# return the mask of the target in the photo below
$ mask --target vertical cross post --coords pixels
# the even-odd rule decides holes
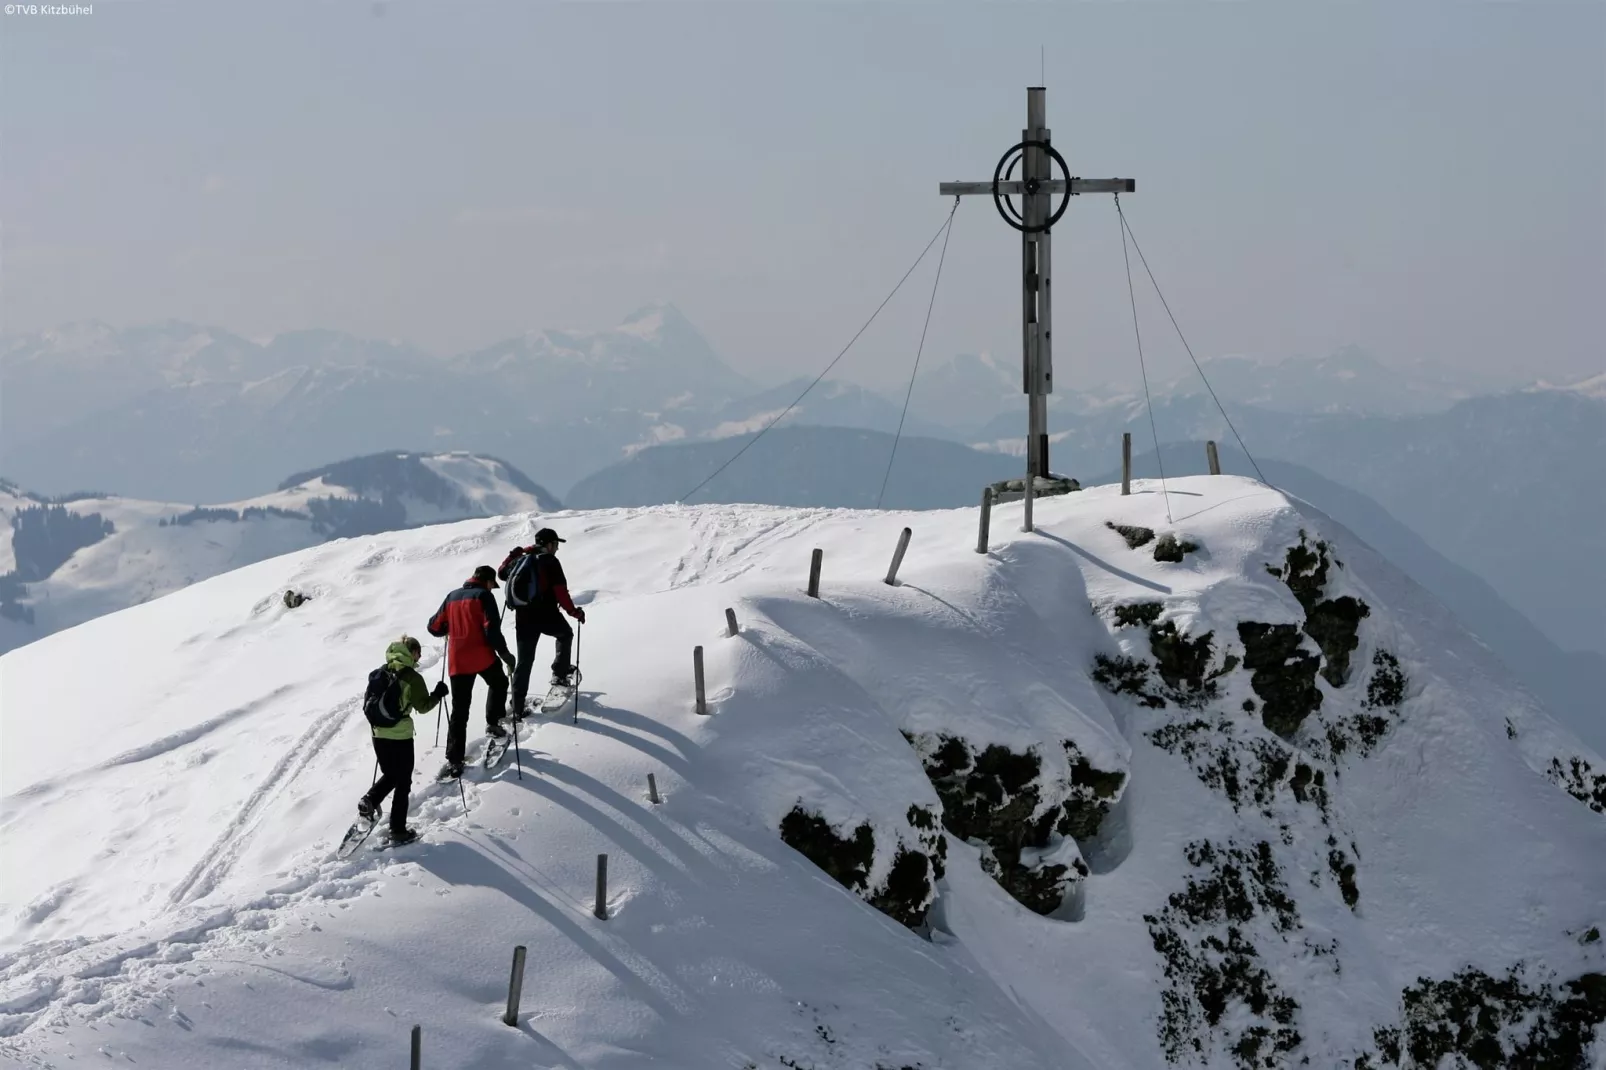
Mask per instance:
[[[607,902],[607,854],[601,853],[597,855],[595,901],[593,915],[600,920],[607,920],[609,916]]]
[[[1131,469],[1131,432],[1124,432],[1122,442],[1122,496],[1130,495]]]
[[[410,1070],[421,1070],[421,1025],[415,1024],[412,1028],[410,1036]]]
[[[1027,143],[1021,160],[1024,186],[1021,214],[1025,227],[1022,233],[1023,356],[1024,390],[1028,397],[1027,467],[1024,504],[1025,531],[1033,531],[1033,500],[1037,477],[1049,477],[1046,395],[1052,391],[1051,310],[1051,231],[1045,226],[1052,212],[1052,200],[1042,185],[1052,179],[1049,154],[1038,145],[1049,143],[1050,132],[1046,124],[1046,90],[1042,87],[1029,87],[1026,124],[1021,140]]]
[[[1213,441],[1206,441],[1206,449],[1208,469],[1211,475],[1220,475],[1220,468],[1217,444]]]
[[[1027,123],[1020,143],[1009,149],[996,167],[992,181],[940,183],[938,192],[944,196],[991,196],[1004,220],[1022,233],[1023,388],[1028,397],[1028,415],[1024,501],[1025,531],[1033,530],[1033,503],[1037,479],[1051,476],[1046,405],[1047,395],[1052,392],[1051,297],[1051,225],[1055,219],[1054,196],[1070,197],[1090,193],[1135,192],[1135,179],[1085,179],[1066,174],[1061,178],[1052,177],[1056,161],[1063,170],[1066,161],[1051,147],[1046,118],[1046,90],[1042,87],[1028,87]],[[1020,179],[1013,178],[1015,164],[1009,161],[1019,151]],[[1018,215],[1006,198],[1022,199]]]

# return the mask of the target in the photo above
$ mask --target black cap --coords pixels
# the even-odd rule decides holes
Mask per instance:
[[[493,589],[499,587],[495,569],[488,565],[480,565],[474,570],[473,579],[479,582],[483,582],[488,587]]]
[[[549,528],[542,528],[535,536],[534,541],[537,546],[555,542],[563,542],[568,541],[558,536],[554,530]]]

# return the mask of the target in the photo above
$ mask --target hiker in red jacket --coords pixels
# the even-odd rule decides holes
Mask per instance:
[[[513,674],[511,708],[514,717],[522,717],[538,639],[542,634],[554,636],[556,642],[555,656],[551,666],[553,685],[570,685],[575,668],[570,659],[573,631],[560,614],[559,609],[583,624],[586,618],[584,610],[574,605],[568,592],[566,576],[556,555],[558,544],[566,541],[548,527],[537,532],[534,544],[528,547],[515,547],[504,560],[497,573],[508,585],[508,605],[514,609],[517,646],[517,666]]]
[[[464,585],[449,594],[427,626],[431,635],[448,639],[447,653],[451,706],[445,761],[439,779],[460,778],[465,758],[467,725],[475,676],[483,677],[488,686],[486,709],[487,735],[502,736],[507,733],[500,723],[505,715],[508,679],[497,659],[511,668],[516,664],[500,629],[500,616],[491,590],[498,587],[495,570],[483,564]]]

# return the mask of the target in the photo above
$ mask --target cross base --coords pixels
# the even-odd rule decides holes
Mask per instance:
[[[1033,476],[1033,498],[1056,496],[1082,490],[1079,481],[1069,476]],[[999,481],[989,485],[993,493],[992,499],[995,504],[1017,501],[1025,498],[1025,478],[1016,478]]]

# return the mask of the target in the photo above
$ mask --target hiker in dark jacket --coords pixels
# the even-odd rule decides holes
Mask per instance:
[[[381,775],[358,803],[358,815],[369,820],[375,820],[387,795],[393,794],[389,823],[391,842],[404,845],[417,838],[417,833],[407,827],[406,822],[414,763],[414,728],[411,713],[423,714],[434,710],[449,690],[443,680],[431,691],[416,668],[422,647],[417,639],[405,635],[386,649],[386,665],[397,677],[401,688],[400,719],[393,725],[371,727],[375,753]]]
[[[526,604],[514,608],[517,649],[517,665],[513,675],[511,708],[515,717],[523,716],[538,638],[543,634],[554,636],[556,641],[555,657],[551,665],[551,684],[569,685],[575,668],[570,659],[573,631],[559,612],[560,608],[582,624],[586,621],[584,610],[574,606],[568,591],[566,576],[556,554],[558,544],[566,541],[548,527],[538,532],[531,547],[514,547],[499,569],[497,574],[505,581],[514,575],[521,559],[534,555],[526,567],[517,574],[522,590],[515,592]]]
[[[497,659],[501,659],[511,669],[516,659],[508,649],[500,627],[500,615],[491,590],[499,586],[494,568],[482,564],[464,585],[447,596],[427,627],[431,635],[447,638],[447,669],[450,680],[451,708],[445,762],[440,778],[460,777],[464,763],[467,727],[474,680],[477,675],[487,682],[486,722],[488,735],[503,736],[507,731],[499,724],[505,715],[508,679]]]

